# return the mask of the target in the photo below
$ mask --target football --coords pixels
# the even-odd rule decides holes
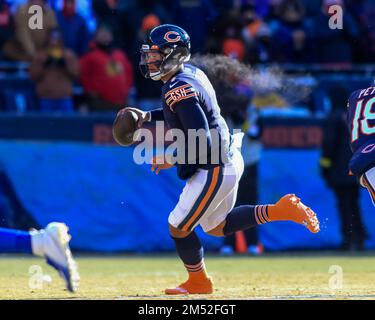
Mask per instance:
[[[137,129],[138,116],[135,112],[130,110],[126,110],[126,111],[118,113],[115,120],[113,124],[113,136],[116,142],[120,145],[124,146],[128,146],[134,143],[133,137],[134,133]]]

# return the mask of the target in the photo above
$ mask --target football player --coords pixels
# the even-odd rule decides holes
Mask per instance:
[[[25,253],[46,258],[46,262],[56,270],[64,281],[68,290],[74,292],[78,289],[80,278],[78,272],[76,263],[72,255],[69,247],[70,235],[68,234],[68,230],[65,224],[53,222],[47,225],[47,228],[37,231],[32,231],[28,232],[24,231],[10,229],[0,228],[0,253]]]
[[[139,128],[147,121],[164,121],[169,129],[180,129],[187,137],[189,130],[203,131],[200,141],[206,148],[197,147],[188,141],[180,147],[188,154],[196,152],[195,161],[178,161],[176,165],[178,177],[187,181],[174,210],[169,215],[169,230],[179,256],[184,264],[188,273],[188,280],[174,288],[166,289],[166,294],[174,295],[181,294],[209,294],[213,292],[213,282],[207,274],[203,257],[203,249],[199,238],[194,230],[199,224],[206,233],[215,236],[223,236],[261,224],[277,221],[292,221],[302,224],[314,233],[319,232],[319,222],[314,212],[302,203],[298,197],[293,194],[284,195],[275,205],[247,205],[234,208],[239,181],[243,172],[243,161],[240,150],[242,134],[231,135],[225,121],[221,115],[214,89],[206,75],[202,70],[187,63],[190,57],[190,39],[186,31],[175,25],[166,24],[154,28],[148,36],[146,43],[142,45],[140,65],[143,75],[147,78],[164,83],[162,89],[163,107],[147,112],[134,108],[124,108],[119,114],[131,110],[137,113]],[[160,157],[154,157],[152,169],[158,171],[172,167],[170,161],[160,161]],[[223,155],[218,162],[213,161],[215,151]],[[113,130],[116,141],[121,141],[120,131]],[[215,135],[220,138],[215,150]]]
[[[374,206],[375,204],[375,85],[367,88],[358,90],[352,93],[349,98],[347,119],[350,132],[350,143],[353,154],[349,164],[350,172],[357,177],[361,185],[367,189],[372,199]]]

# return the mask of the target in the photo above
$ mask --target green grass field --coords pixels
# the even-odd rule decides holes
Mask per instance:
[[[375,299],[375,256],[275,256],[271,255],[262,257],[228,257],[208,256],[206,260],[207,268],[215,283],[215,293],[208,296],[179,296],[178,299]],[[164,288],[174,286],[185,280],[186,274],[182,265],[175,256],[78,256],[77,260],[81,277],[81,285],[78,293],[72,294],[65,290],[62,282],[53,269],[46,265],[42,259],[11,255],[1,255],[0,260],[0,299],[174,299],[163,294]],[[33,284],[30,266],[40,266],[43,273],[52,276],[52,284],[45,283],[42,288],[30,288],[29,283]],[[340,266],[343,272],[342,277],[342,288],[332,276],[341,277],[328,272],[332,265]],[[329,283],[336,285],[330,289]]]

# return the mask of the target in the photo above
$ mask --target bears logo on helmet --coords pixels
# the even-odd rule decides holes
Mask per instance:
[[[164,39],[168,41],[169,42],[177,42],[182,39],[181,38],[181,37],[178,32],[174,31],[170,31],[168,32],[164,35]],[[171,38],[171,35],[173,35],[175,36]]]

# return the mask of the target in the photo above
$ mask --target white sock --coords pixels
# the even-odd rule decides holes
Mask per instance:
[[[31,243],[32,251],[34,255],[44,257],[43,238],[45,230],[41,230],[39,231],[32,231],[30,232],[31,238]]]

